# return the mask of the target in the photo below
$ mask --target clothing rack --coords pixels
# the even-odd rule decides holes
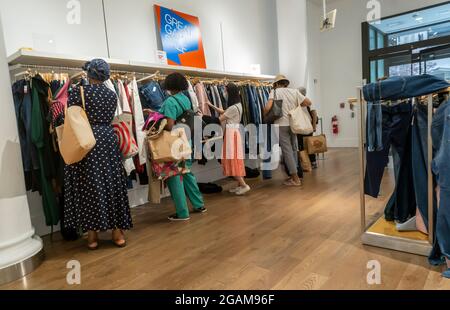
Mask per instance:
[[[430,254],[434,240],[434,195],[432,165],[433,156],[432,135],[433,99],[433,94],[427,96],[428,100],[427,109],[428,107],[428,126],[427,130],[428,152],[428,161],[427,165],[428,175],[428,241],[422,241],[372,232],[369,230],[376,222],[376,220],[368,224],[366,220],[366,207],[365,184],[366,158],[366,148],[367,144],[366,137],[366,119],[367,103],[364,99],[362,91],[362,87],[358,87],[357,92],[358,104],[360,108],[359,121],[360,128],[359,147],[360,169],[360,203],[362,240],[363,244],[425,256]]]
[[[158,64],[131,60],[109,59],[104,59],[111,65],[111,72],[116,73],[126,73],[130,75],[134,74],[143,78],[158,71],[161,73],[161,76],[174,72],[179,72],[189,77],[197,77],[203,80],[217,80],[219,79],[233,81],[273,81],[276,77],[272,75],[255,75],[246,73],[228,72],[202,69],[187,67]],[[43,70],[62,70],[74,72],[79,72],[86,61],[90,60],[95,57],[76,56],[43,52],[33,50],[21,49],[8,58],[8,63],[10,67],[10,73],[15,74],[18,70],[22,71],[26,66]]]
[[[20,76],[26,74],[30,74],[29,70],[31,69],[49,72],[78,72],[69,78],[73,79],[80,76],[85,72],[78,68],[71,67],[53,66],[35,65],[25,64],[17,64],[9,67],[11,73],[20,70],[27,69],[27,71],[24,71],[14,74],[14,78],[16,79]],[[258,81],[252,80],[229,80],[225,78],[220,80],[216,78],[203,77],[197,76],[195,77],[187,76],[187,79],[191,81],[194,80],[207,84],[226,84],[232,82],[241,85],[269,86],[272,84],[269,82]],[[137,77],[138,75],[143,77],[136,82],[140,83],[148,80],[155,79],[160,80],[165,78],[168,75],[162,74],[158,71],[157,71],[149,76],[147,73],[139,72],[128,71],[118,70],[111,70],[111,75],[122,75],[126,76],[128,75]]]

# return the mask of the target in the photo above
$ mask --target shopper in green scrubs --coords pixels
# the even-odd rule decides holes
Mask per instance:
[[[194,213],[203,213],[207,211],[204,205],[204,201],[195,177],[190,171],[188,174],[172,177],[166,181],[176,208],[176,213],[168,218],[172,221],[186,221],[190,219],[189,210],[187,203],[186,194],[189,199],[193,207]],[[192,109],[191,102],[182,92],[188,90],[188,82],[184,76],[179,73],[169,74],[164,83],[164,87],[171,95],[164,103],[160,111],[167,118],[168,123],[164,130],[171,131],[176,123],[176,120],[187,110]],[[190,169],[192,166],[192,161],[188,160],[185,165]]]

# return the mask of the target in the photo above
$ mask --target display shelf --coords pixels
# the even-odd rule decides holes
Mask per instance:
[[[110,65],[112,70],[128,72],[148,73],[150,74],[158,71],[163,74],[165,74],[176,71],[189,75],[197,77],[224,79],[225,78],[232,80],[254,80],[269,81],[274,80],[275,77],[271,75],[254,75],[246,73],[240,73],[201,69],[195,68],[176,66],[159,64],[129,60],[111,59],[104,58]],[[19,65],[51,66],[60,67],[81,68],[85,62],[96,57],[78,56],[42,52],[33,50],[21,49],[8,58],[8,63],[11,67]]]

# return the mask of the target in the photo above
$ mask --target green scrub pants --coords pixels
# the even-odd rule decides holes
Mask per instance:
[[[187,202],[186,195],[188,197],[194,209],[199,209],[204,207],[204,201],[201,193],[198,186],[197,181],[195,177],[192,173],[184,174],[186,175],[172,177],[167,180],[167,184],[169,188],[173,202],[174,200],[177,216],[180,218],[189,218],[189,210]],[[186,164],[188,168],[192,168],[192,162],[187,160]]]

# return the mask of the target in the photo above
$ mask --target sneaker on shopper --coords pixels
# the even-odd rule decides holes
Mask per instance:
[[[186,221],[190,220],[190,217],[185,218],[181,218],[177,216],[179,215],[175,214],[170,216],[167,218],[171,221]]]
[[[292,179],[289,180],[283,183],[285,186],[292,187],[301,187],[303,186],[303,182],[301,180],[298,182],[297,182]]]
[[[238,191],[237,190],[236,195],[241,196],[245,194],[251,190],[251,187],[248,185],[247,185],[243,187],[240,187]]]
[[[202,208],[196,208],[198,209],[194,208],[193,211],[195,213],[206,213],[207,211],[208,210],[204,207],[200,207]]]
[[[234,193],[238,192],[241,187],[239,186],[234,188],[233,188],[229,190],[229,193]]]

